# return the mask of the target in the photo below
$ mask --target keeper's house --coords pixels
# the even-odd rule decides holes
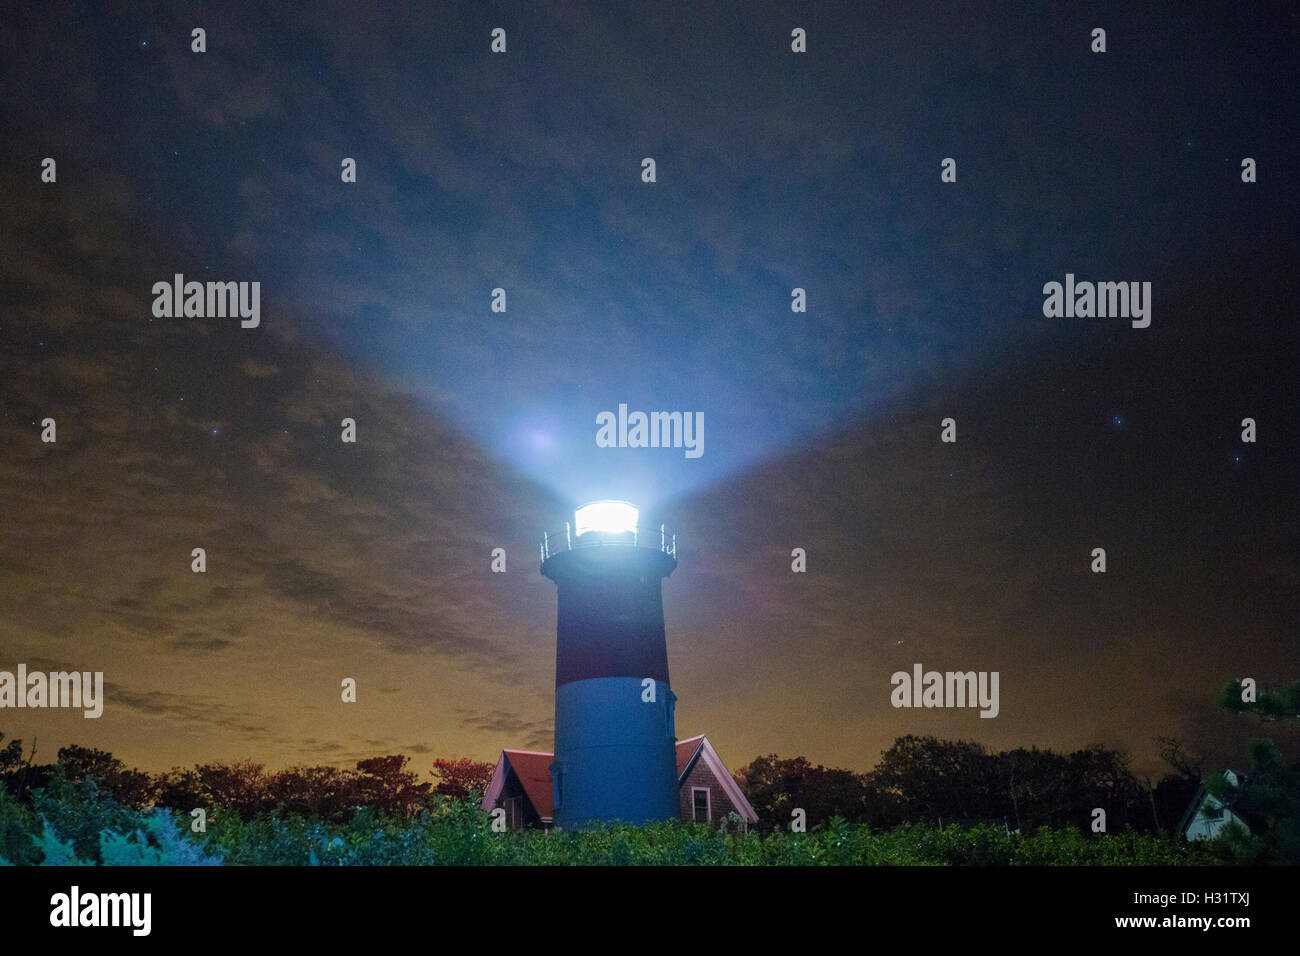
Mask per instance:
[[[715,822],[724,820],[734,811],[746,825],[757,823],[757,815],[706,737],[701,735],[675,743],[679,818],[685,821]],[[539,828],[550,831],[556,799],[562,800],[550,770],[555,757],[550,753],[503,749],[482,803],[484,811],[505,808],[507,825],[512,829]]]
[[[1240,787],[1244,780],[1244,775],[1240,775],[1229,769],[1223,771],[1222,775],[1232,787],[1226,803],[1209,793],[1204,783],[1199,786],[1179,825],[1179,829],[1187,840],[1212,839],[1220,835],[1221,830],[1230,823],[1235,823],[1249,835],[1251,829],[1236,806]]]

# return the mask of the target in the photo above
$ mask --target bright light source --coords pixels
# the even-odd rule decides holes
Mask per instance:
[[[638,509],[627,501],[605,500],[589,503],[578,508],[575,514],[575,533],[579,536],[589,531],[608,533],[635,533],[637,529]]]

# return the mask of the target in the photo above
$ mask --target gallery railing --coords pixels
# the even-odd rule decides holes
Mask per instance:
[[[675,533],[668,533],[662,523],[656,531],[647,532],[640,529],[625,532],[587,531],[580,535],[573,532],[572,523],[566,522],[563,531],[545,532],[540,545],[540,555],[543,562],[553,555],[569,550],[592,547],[625,546],[655,548],[676,558],[676,546]]]

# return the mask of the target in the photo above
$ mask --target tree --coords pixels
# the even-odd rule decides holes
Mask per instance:
[[[277,809],[282,812],[295,812],[314,818],[339,822],[350,819],[355,806],[362,802],[360,775],[357,771],[328,766],[294,767],[272,775],[268,782],[268,789]]]
[[[0,752],[0,775],[18,769],[22,764],[22,740],[12,739]],[[4,734],[0,732],[0,740],[4,739]]]
[[[109,752],[70,744],[57,752],[57,761],[64,769],[68,779],[75,784],[90,778],[119,802],[134,809],[142,809],[152,804],[155,794],[154,782],[150,775],[144,772],[128,768]]]
[[[1066,755],[1033,748],[991,754],[979,743],[910,735],[898,738],[865,779],[870,792],[866,802],[883,807],[883,824],[923,821],[1006,823],[1028,832],[1042,826],[1088,828],[1094,807],[1106,810],[1108,830],[1112,832],[1128,823],[1138,828],[1152,828],[1149,796],[1130,771],[1126,756],[1096,744]]]
[[[26,801],[31,790],[47,785],[55,765],[33,765],[36,749],[35,740],[25,760],[22,755],[22,741],[14,739],[10,741],[0,752],[0,785],[4,785],[10,796],[15,800]],[[1,741],[4,734],[0,734]]]
[[[1186,808],[1199,791],[1202,778],[1202,768],[1206,758],[1203,753],[1190,753],[1181,739],[1160,735],[1157,739],[1161,759],[1174,771],[1162,778],[1156,785],[1152,794],[1152,800],[1158,809],[1163,830],[1170,831],[1177,825]]]
[[[204,798],[204,805],[215,805],[232,810],[245,820],[250,820],[260,812],[274,808],[274,804],[269,793],[267,775],[262,764],[245,761],[228,764],[206,764],[195,768],[200,793]]]
[[[408,758],[403,755],[389,755],[360,761],[356,764],[358,773],[358,798],[363,805],[395,814],[409,815],[425,801],[430,789],[430,783],[418,783],[416,774],[405,769]]]
[[[996,759],[979,743],[964,741],[946,741],[930,736],[907,735],[896,740],[867,778],[868,785],[881,793],[896,820],[999,820],[1011,812],[1011,801]]]
[[[433,774],[438,781],[433,792],[461,800],[468,799],[471,792],[476,792],[480,797],[486,793],[496,766],[494,763],[474,761],[466,757],[453,760],[441,758],[435,760],[433,766]]]
[[[1202,769],[1205,759],[1204,754],[1192,755],[1184,750],[1184,743],[1178,738],[1163,736],[1156,737],[1159,747],[1159,753],[1162,760],[1172,768],[1179,776],[1199,781],[1202,776]]]
[[[760,826],[766,829],[787,827],[790,821],[792,811],[798,807],[806,812],[808,825],[812,826],[836,816],[855,821],[865,819],[868,814],[866,789],[862,776],[849,770],[813,765],[805,757],[783,758],[770,754],[756,758],[733,773],[734,778],[759,816]]]
[[[1280,692],[1260,687],[1253,702],[1244,701],[1240,680],[1232,680],[1225,685],[1219,695],[1219,706],[1235,713],[1254,713],[1264,720],[1285,719],[1300,719],[1300,681],[1296,681]]]
[[[155,805],[179,811],[187,814],[193,809],[207,806],[210,801],[210,795],[206,792],[197,769],[186,769],[175,768],[155,777]]]
[[[1206,780],[1206,791],[1225,804],[1230,804],[1251,829],[1248,833],[1232,822],[1219,834],[1225,850],[1240,862],[1300,864],[1300,764],[1287,765],[1274,741],[1265,737],[1250,741],[1250,768],[1236,788],[1221,774]],[[1218,701],[1224,708],[1238,714],[1246,712],[1268,721],[1300,719],[1300,682],[1295,682],[1280,693],[1260,691],[1254,704],[1241,701],[1240,681],[1233,681],[1223,688]]]

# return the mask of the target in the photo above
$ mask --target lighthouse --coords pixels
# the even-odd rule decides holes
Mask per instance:
[[[569,830],[616,820],[637,824],[679,817],[673,695],[669,679],[661,584],[676,568],[676,540],[661,526],[647,534],[638,529],[639,511],[627,501],[598,501],[579,507],[561,535],[545,535],[541,547],[541,573],[555,583],[558,595],[554,761],[551,765],[555,824]]]

